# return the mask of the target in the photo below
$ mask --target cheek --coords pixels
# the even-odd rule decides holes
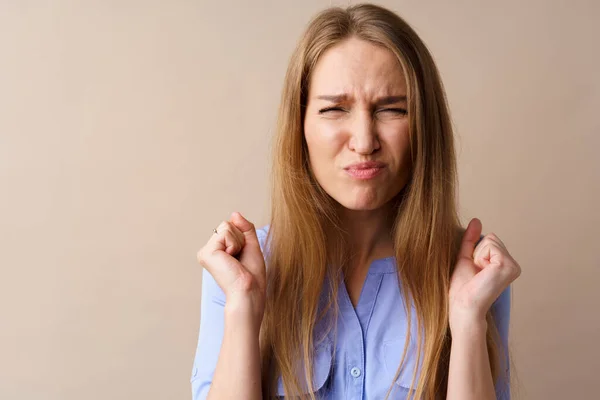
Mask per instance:
[[[408,125],[407,121],[403,121],[398,124],[392,124],[380,130],[381,139],[386,143],[391,155],[398,163],[405,162],[408,155],[410,143],[409,138]]]
[[[345,139],[340,129],[325,123],[321,124],[309,123],[305,123],[305,136],[312,164],[319,164],[323,162],[327,162],[329,163],[339,154],[343,147]]]

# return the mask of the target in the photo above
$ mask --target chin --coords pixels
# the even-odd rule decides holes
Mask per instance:
[[[368,211],[375,210],[383,206],[383,202],[381,202],[379,198],[360,196],[355,196],[352,198],[348,198],[336,199],[340,205],[347,209],[357,211]]]
[[[346,205],[342,204],[346,209],[354,211],[370,211],[375,210],[381,207],[380,205],[364,205],[360,204]]]

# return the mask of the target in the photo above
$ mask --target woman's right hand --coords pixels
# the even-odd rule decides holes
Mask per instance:
[[[228,221],[224,221],[217,227],[217,231],[197,253],[197,258],[200,264],[209,272],[226,295],[226,310],[235,313],[238,317],[240,313],[244,315],[248,314],[259,329],[264,312],[266,285],[266,275],[264,258],[259,243],[255,227],[252,223],[245,219],[240,213],[234,212]]]

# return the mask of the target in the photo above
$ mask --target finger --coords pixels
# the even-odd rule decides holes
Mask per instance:
[[[461,247],[459,253],[459,257],[463,258],[467,258],[473,260],[474,256],[475,246],[477,242],[480,238],[482,227],[481,221],[477,218],[473,218],[468,225],[466,229],[461,243]]]
[[[502,270],[500,266],[491,265],[478,272],[469,283],[473,289],[473,293],[477,293],[479,301],[483,302],[485,307],[485,311],[487,311],[502,292],[508,285],[509,281],[508,277]]]
[[[492,264],[498,265],[502,264],[505,260],[509,258],[503,247],[502,247],[495,241],[488,238],[475,250],[474,259],[474,263],[480,268],[485,268]]]
[[[228,290],[240,275],[242,268],[238,260],[223,251],[222,251],[207,243],[198,253],[197,257],[199,262],[213,277],[219,286],[225,293],[227,295]]]
[[[212,236],[209,242],[212,246],[212,250],[220,250],[225,252],[233,256],[240,252],[244,245],[243,241],[244,239],[242,235],[241,239],[238,235],[237,236],[231,227],[229,222],[225,221],[221,223],[217,229],[217,233]]]
[[[222,221],[217,230],[219,232],[227,230],[231,231],[237,239],[243,248],[245,245],[245,238],[242,232],[235,225],[231,220],[231,217],[230,220],[226,221]]]
[[[241,230],[244,235],[246,243],[240,255],[239,259],[242,265],[246,268],[257,278],[262,281],[265,274],[265,268],[264,257],[259,242],[254,224],[249,221],[239,213],[236,212],[232,214],[232,220],[237,227]]]
[[[235,227],[241,232],[247,244],[258,245],[259,243],[255,227],[252,223],[245,218],[242,214],[238,212],[233,212],[230,220]]]
[[[489,234],[485,236],[490,240],[494,241],[497,245],[505,250],[507,250],[506,246],[505,245],[499,237],[493,233],[489,233]]]
[[[490,240],[486,240],[485,237],[476,248],[473,255],[474,263],[480,268],[484,268],[490,263],[491,253],[491,246],[495,243]]]

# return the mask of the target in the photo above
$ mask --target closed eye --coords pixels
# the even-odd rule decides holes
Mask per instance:
[[[384,108],[386,109],[381,109],[377,111],[378,113],[381,112],[391,113],[399,115],[405,115],[407,114],[407,110],[400,108]]]
[[[344,109],[340,107],[337,107],[333,106],[335,107],[330,107],[324,108],[319,110],[319,114],[323,114],[332,111],[337,111],[342,112],[346,111]]]

